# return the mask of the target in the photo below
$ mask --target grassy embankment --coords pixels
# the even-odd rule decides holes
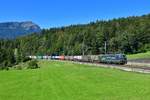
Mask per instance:
[[[127,56],[129,60],[138,59],[146,59],[150,58],[150,51],[145,53],[140,53],[136,54],[128,55]]]
[[[150,100],[150,84],[149,86],[150,80],[150,75],[127,72],[126,72],[114,69],[100,68],[95,67],[86,65],[82,65],[69,63],[50,61],[41,61],[40,64],[41,68],[40,69],[30,70],[18,70],[0,71],[0,100]]]

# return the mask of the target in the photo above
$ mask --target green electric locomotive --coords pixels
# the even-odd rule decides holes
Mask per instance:
[[[99,55],[99,62],[101,63],[114,64],[126,64],[127,62],[127,58],[125,54],[106,54],[104,55]]]

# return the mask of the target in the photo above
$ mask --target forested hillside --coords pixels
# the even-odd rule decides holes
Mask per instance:
[[[30,36],[19,38],[17,39],[18,43],[17,45],[19,49],[20,48],[21,52],[26,53],[26,55],[45,55],[45,54],[49,55],[54,53],[60,55],[64,54],[67,55],[81,55],[82,53],[89,54],[99,54],[104,53],[104,41],[107,41],[107,48],[108,48],[107,52],[110,53],[115,53],[119,52],[124,53],[134,53],[143,52],[147,50],[150,50],[150,15],[143,15],[145,16],[137,17],[132,17],[115,19],[108,21],[100,21],[92,22],[86,25],[73,25],[66,27],[47,29],[49,30],[43,30],[43,31],[41,35],[34,34]]]
[[[9,59],[8,61],[9,63],[13,62],[13,60],[17,61],[17,57],[15,58],[7,56],[5,55],[13,55],[13,52],[17,51],[17,53],[18,57],[26,56],[31,55],[49,55],[53,54],[62,55],[77,55],[86,54],[84,55],[93,54],[100,54],[104,53],[104,42],[107,41],[107,53],[124,53],[129,54],[147,51],[150,50],[150,14],[138,17],[132,17],[115,19],[107,21],[98,21],[83,25],[72,25],[67,27],[55,28],[47,29],[43,29],[41,34],[34,34],[22,37],[20,37],[14,40],[1,40],[0,42],[1,54],[0,58],[1,60],[5,58],[5,57]]]

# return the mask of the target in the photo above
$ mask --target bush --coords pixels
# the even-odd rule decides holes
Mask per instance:
[[[21,70],[22,70],[22,66],[18,65],[14,67],[16,68],[14,69]]]
[[[0,70],[4,70],[5,68],[1,63],[0,66]]]
[[[26,68],[31,69],[35,69],[39,68],[38,65],[38,61],[36,60],[31,60],[30,62],[29,60],[28,67]]]
[[[9,68],[10,67],[5,67],[5,71],[6,69],[8,72]]]
[[[22,62],[26,62],[31,60],[31,58],[27,57],[23,57],[22,60]]]
[[[7,61],[4,61],[4,62],[0,64],[0,70],[9,70],[9,67],[13,66]]]
[[[9,67],[6,67],[2,66],[1,65],[0,70],[9,70]]]

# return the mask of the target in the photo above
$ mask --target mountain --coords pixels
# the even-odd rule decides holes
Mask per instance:
[[[5,38],[3,39],[9,38],[10,39],[15,38],[19,36],[22,36],[27,35],[33,33],[40,33],[41,32],[41,28],[36,24],[30,21],[25,21],[27,22],[10,22],[0,23],[0,38]]]

